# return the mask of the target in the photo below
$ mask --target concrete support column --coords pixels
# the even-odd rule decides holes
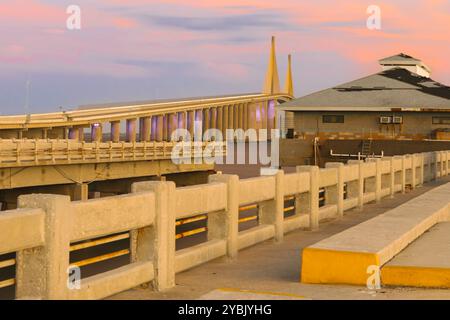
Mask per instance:
[[[226,135],[226,130],[229,129],[229,108],[228,106],[224,106],[223,109],[223,124],[224,138]]]
[[[169,114],[165,114],[163,119],[163,141],[169,141],[170,136],[169,131],[169,122],[170,116]]]
[[[240,129],[244,129],[244,104],[239,104],[238,109],[238,122],[239,124],[238,128]]]
[[[227,243],[227,256],[232,259],[236,258],[238,254],[239,213],[239,177],[236,175],[225,175],[217,174],[208,176],[209,183],[218,182],[225,183],[227,186],[227,209],[224,214],[209,215],[208,220],[208,229],[211,231],[208,234],[208,238],[221,238],[224,230]],[[211,217],[213,221],[210,221]]]
[[[76,184],[74,185],[73,200],[76,201],[84,201],[88,200],[88,196],[89,192],[88,184],[84,183],[80,183],[82,184]]]
[[[337,184],[331,194],[327,194],[327,200],[329,195],[330,197],[331,195],[331,204],[335,204],[337,205],[337,209],[338,217],[343,217],[344,213],[344,163],[333,162],[331,163],[326,163],[326,168],[334,168],[336,169],[337,179]]]
[[[261,119],[262,123],[261,128],[263,129],[267,129],[268,125],[267,127],[268,114],[267,116],[268,110],[268,105],[267,101],[262,103],[261,114]]]
[[[168,141],[172,141],[172,135],[174,132],[174,131],[178,129],[178,115],[177,113],[173,113],[169,115],[169,122],[168,137]]]
[[[275,241],[280,242],[283,240],[284,234],[284,172],[281,170],[279,170],[274,177],[275,181],[275,196],[273,200],[263,203],[260,208],[260,216],[259,216],[261,224],[270,224],[274,225],[275,229]]]
[[[114,121],[110,123],[111,125],[110,140],[113,142],[119,142],[120,140],[120,121]]]
[[[210,125],[211,118],[210,117],[210,109],[208,108],[203,110],[203,130],[204,134],[211,128]],[[208,136],[203,137],[208,141],[209,141],[210,137]]]
[[[216,109],[215,107],[210,109],[211,111],[210,115],[211,117],[211,129],[217,129],[217,107]]]
[[[84,135],[83,128],[81,127],[71,127],[73,128],[69,128],[68,137],[70,139],[80,141],[84,141]]]
[[[225,132],[223,128],[223,107],[218,107],[217,110],[217,129],[222,132],[222,136],[224,137],[225,136]]]
[[[235,106],[232,105],[228,106],[228,129],[234,129],[234,107]]]
[[[267,115],[267,127],[269,135],[269,138],[271,135],[271,130],[274,129],[275,129],[275,107],[276,103],[274,100],[270,100],[269,102],[268,100]]]
[[[248,107],[248,128],[251,129],[255,130],[257,129],[256,122],[256,105],[254,104],[250,104]]]
[[[203,139],[203,110],[200,109],[195,111],[195,115],[196,121],[194,130],[194,134],[197,141],[202,141]]]
[[[147,142],[151,140],[151,133],[152,117],[142,117],[144,118],[140,118],[140,129],[139,140],[142,142]]]
[[[319,168],[316,166],[298,166],[296,169],[298,173],[303,172],[308,172],[310,177],[310,189],[307,201],[307,204],[310,217],[310,230],[317,230],[319,227]]]
[[[102,137],[103,133],[102,128],[102,124],[100,123],[95,123],[91,125],[91,141],[94,142],[102,142]]]
[[[137,134],[136,127],[136,123],[137,123],[136,119],[127,119],[126,122],[126,141],[129,142],[136,142],[136,132]]]
[[[70,200],[69,196],[32,194],[19,196],[18,201],[19,208],[37,208],[42,209],[45,213],[45,220],[44,224],[45,230],[45,245],[40,247],[22,250],[17,253],[16,282],[16,295],[18,299],[25,298],[34,298],[46,300],[67,299],[68,295],[67,280],[68,275],[71,228],[71,220],[72,216]]]
[[[240,128],[239,117],[239,105],[233,105],[233,119],[234,129],[236,129]]]
[[[175,197],[176,188],[174,182],[147,181],[132,184],[132,193],[150,191],[155,194],[155,221],[153,226],[137,230],[137,243],[135,257],[136,261],[153,261],[155,272],[154,286],[156,290],[161,291],[175,287],[175,238],[176,234]]]
[[[157,117],[156,124],[156,128],[155,133],[156,133],[155,137],[157,142],[159,142],[163,141],[164,137],[164,116],[162,115],[158,115]]]
[[[364,206],[364,174],[363,170],[364,165],[364,161],[360,160],[349,160],[348,163],[349,164],[353,165],[357,165],[358,171],[357,190],[358,204],[358,208],[361,212],[362,211]]]
[[[243,109],[243,128],[245,131],[248,130],[248,106],[249,106],[248,104],[244,104]]]
[[[189,132],[190,136],[192,140],[194,139],[195,125],[195,111],[188,111],[187,118],[187,128]]]

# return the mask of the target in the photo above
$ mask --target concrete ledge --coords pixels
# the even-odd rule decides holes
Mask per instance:
[[[365,286],[367,277],[367,267],[373,265],[382,266],[436,223],[449,220],[449,203],[450,183],[431,191],[379,216],[317,243],[303,250],[302,267],[302,282],[312,283],[360,284]]]
[[[411,244],[382,268],[382,284],[390,286],[434,287],[439,288],[450,288],[450,222],[444,222],[436,225],[418,239]]]

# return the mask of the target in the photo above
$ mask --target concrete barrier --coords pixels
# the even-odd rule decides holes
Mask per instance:
[[[383,266],[397,254],[437,223],[450,220],[449,206],[450,182],[422,195],[392,210],[308,247],[303,250],[301,281],[305,283],[325,283],[365,285],[368,278],[368,266]]]
[[[141,182],[133,184],[131,194],[99,199],[71,202],[68,197],[52,195],[28,195],[19,197],[19,209],[0,214],[0,254],[17,252],[16,298],[65,299],[99,299],[150,281],[156,290],[164,290],[175,286],[175,274],[222,256],[232,259],[237,257],[238,251],[269,239],[282,242],[284,233],[301,228],[318,229],[322,220],[342,217],[344,211],[356,208],[362,209],[365,204],[371,201],[380,201],[385,197],[391,197],[397,192],[404,192],[408,184],[413,188],[425,181],[429,181],[448,174],[449,151],[361,161],[351,161],[347,164],[330,163],[323,169],[313,166],[300,166],[295,173],[285,174],[280,170],[275,175],[241,180],[236,175],[210,175],[208,184],[189,187],[175,188],[174,182]],[[66,285],[70,246],[74,242],[93,239],[114,234],[120,232],[130,232],[131,263],[123,267],[84,279],[79,290],[69,290]],[[424,214],[440,203],[436,201],[425,208],[419,206],[401,209],[405,217],[394,213],[390,223],[399,228],[386,235],[395,242],[395,246],[376,247],[373,251],[329,250],[321,246],[306,251],[304,261],[324,257],[325,261],[332,261],[334,255],[345,261],[357,257],[358,278],[357,283],[361,283],[360,268],[368,263],[381,264],[417,235],[441,218],[438,214]],[[207,241],[198,245],[175,251],[176,220],[198,216],[207,215]],[[239,207],[255,204],[258,211],[258,226],[239,233]],[[295,213],[287,219],[284,215],[285,197],[295,198]],[[404,219],[419,226],[412,231],[400,227]],[[305,271],[306,280],[313,282],[317,274]],[[323,207],[319,199],[319,192],[322,188],[324,196]]]

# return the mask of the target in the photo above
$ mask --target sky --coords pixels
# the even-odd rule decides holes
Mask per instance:
[[[433,70],[432,79],[450,85],[450,0],[352,0],[207,0],[1,0],[0,5],[0,114],[18,114],[67,110],[80,105],[112,102],[261,92],[269,56],[270,37],[276,35],[278,64],[281,83],[284,84],[288,54],[292,54],[295,96],[300,96],[362,77],[379,71],[378,59],[403,52],[423,60]],[[369,16],[366,9],[371,5],[377,5],[381,10],[381,30],[369,30],[365,24]],[[70,15],[66,9],[71,5],[77,5],[81,11],[81,30],[69,30],[66,23]]]

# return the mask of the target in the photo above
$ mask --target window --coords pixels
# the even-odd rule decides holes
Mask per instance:
[[[322,123],[344,123],[344,115],[323,115]]]
[[[433,124],[437,124],[442,125],[442,124],[446,125],[450,125],[450,117],[442,116],[440,117],[432,117],[432,122]]]

